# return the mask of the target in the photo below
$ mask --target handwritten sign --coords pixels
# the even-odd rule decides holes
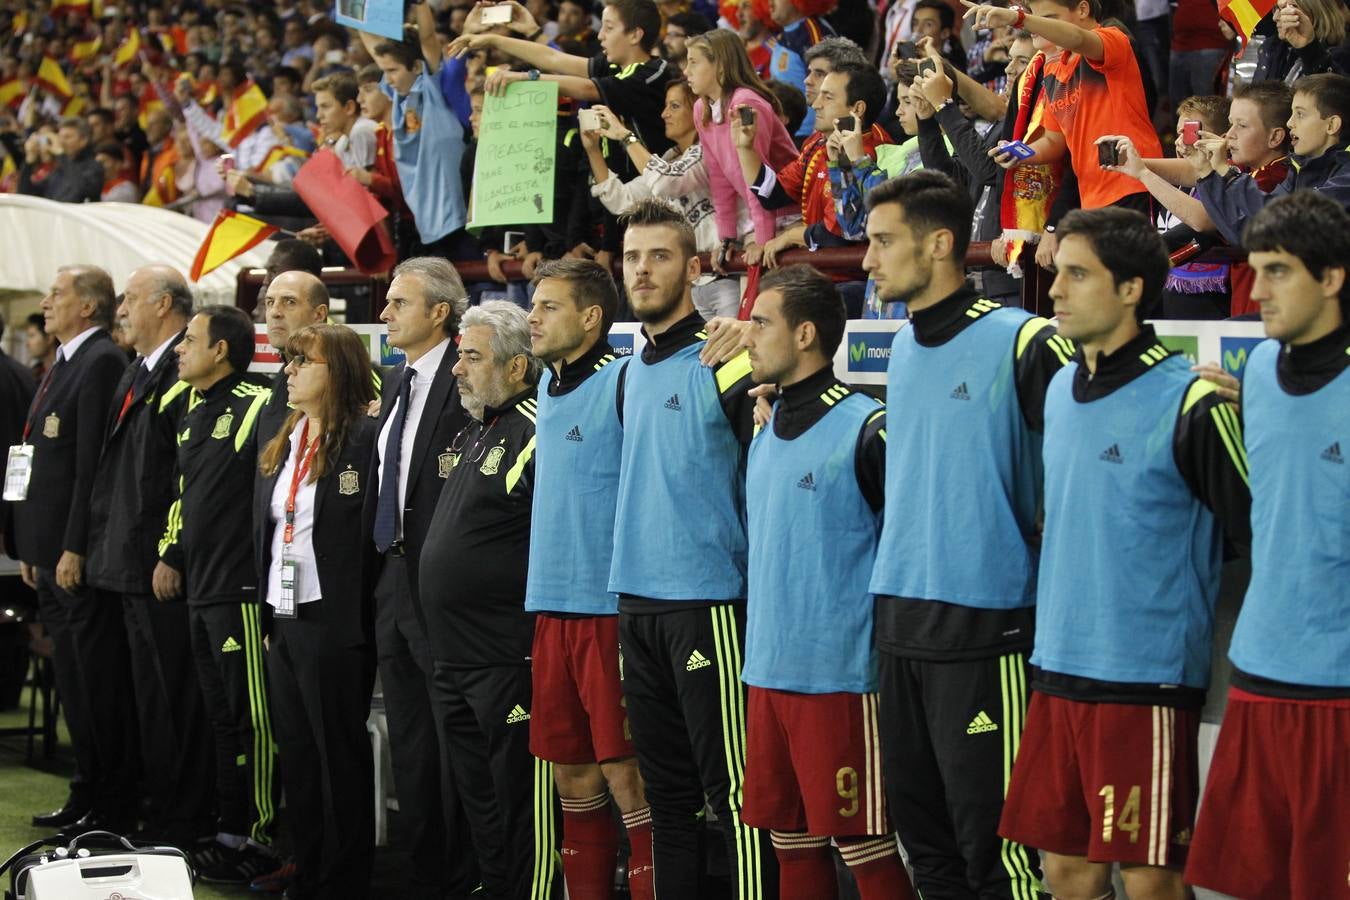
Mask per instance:
[[[341,25],[381,36],[398,41],[403,39],[404,8],[404,0],[336,0],[335,8],[337,22]]]
[[[558,84],[551,82],[513,82],[503,95],[486,95],[484,102],[473,182],[473,206],[471,227],[552,222],[555,178]]]

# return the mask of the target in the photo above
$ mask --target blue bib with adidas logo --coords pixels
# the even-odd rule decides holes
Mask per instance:
[[[1197,380],[1186,357],[1175,355],[1164,358],[1138,377],[1105,396],[1084,404],[1074,399],[1071,385],[1079,364],[1073,361],[1054,376],[1046,394],[1044,447],[1045,479],[1045,523],[1040,565],[1033,664],[1051,672],[1111,682],[1205,688],[1209,681],[1214,602],[1218,591],[1221,557],[1220,529],[1208,508],[1194,495],[1175,463],[1174,438],[1179,414],[1204,392],[1188,390]]]
[[[866,422],[882,405],[865,394],[852,393],[836,403],[816,424],[792,440],[779,439],[770,427],[762,430],[751,445],[747,473],[747,514],[749,541],[749,574],[744,682],[755,686],[802,693],[869,692],[877,690],[873,630],[873,598],[867,586],[880,532],[880,516],[871,509],[858,485],[855,460],[858,438]]]
[[[1243,376],[1242,399],[1252,498],[1252,575],[1230,648],[1230,658],[1241,671],[1260,677],[1297,685],[1350,688],[1350,367],[1314,393],[1299,396],[1286,393],[1277,380],[1278,343],[1269,339],[1253,348]]]
[[[744,522],[745,454],[721,405],[715,370],[702,366],[698,357],[705,342],[699,341],[653,364],[636,357],[628,367],[624,389],[624,439],[614,535],[614,555],[609,587],[616,593],[658,600],[729,600],[745,598],[746,570],[746,540]]]
[[[546,392],[553,373],[546,367],[540,381],[535,438],[535,483],[525,610],[533,612],[544,611],[594,615],[617,614],[617,597],[607,589],[612,557],[612,525],[617,497],[623,430],[617,414],[617,386],[626,362],[607,354],[595,372],[569,393],[554,397]]]
[[[1036,557],[1033,546],[1041,481],[1040,438],[1025,425],[1013,373],[1018,331],[1032,317],[1026,311],[995,307],[940,347],[921,346],[908,325],[897,330],[888,367],[886,509],[881,540],[870,586],[874,594],[920,600],[932,600],[985,609],[1011,609],[1035,603]]]

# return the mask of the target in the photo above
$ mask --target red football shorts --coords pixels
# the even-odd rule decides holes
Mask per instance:
[[[530,751],[535,757],[559,764],[597,763],[634,756],[634,752],[620,680],[620,657],[618,639],[618,615],[566,618],[540,614],[537,618],[532,653],[533,699],[530,724]]]
[[[748,691],[747,749],[742,820],[755,827],[823,836],[886,835],[892,831],[885,804],[878,724],[878,695],[848,693],[802,694],[749,686]]]
[[[1258,696],[1232,687],[1211,766],[1185,874],[1186,882],[1250,900],[1343,900],[1350,897],[1350,699],[1299,701]]]
[[[1198,777],[1197,738],[1200,712],[1167,707],[1073,701],[1034,692],[1007,793],[998,834],[1005,838],[1061,855],[1086,857],[1089,861],[1176,867],[1184,862],[1194,823]]]

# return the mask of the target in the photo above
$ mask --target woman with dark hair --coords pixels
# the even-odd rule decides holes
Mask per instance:
[[[255,543],[262,595],[274,617],[267,660],[271,706],[296,854],[297,876],[287,896],[299,898],[363,898],[368,895],[374,844],[372,751],[366,728],[375,671],[372,598],[373,544],[361,520],[376,437],[376,422],[365,413],[374,396],[367,345],[348,327],[312,324],[297,331],[288,342],[286,372],[292,411],[274,438],[261,450],[254,501]]]

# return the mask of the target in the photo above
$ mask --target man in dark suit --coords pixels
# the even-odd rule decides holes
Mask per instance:
[[[146,833],[185,847],[214,832],[214,800],[211,734],[190,648],[187,609],[181,599],[161,602],[153,594],[152,577],[172,500],[178,426],[189,405],[190,387],[178,377],[177,347],[192,311],[193,296],[182,274],[166,265],[140,267],[129,276],[118,312],[126,337],[139,355],[117,385],[108,415],[107,432],[90,503],[90,545],[86,577],[96,601],[121,607],[129,651],[135,707],[127,696],[121,715],[129,730],[139,717],[139,743],[151,801]],[[130,777],[135,778],[134,754],[127,759]],[[126,735],[134,747],[135,733]]]
[[[107,719],[110,693],[122,690],[126,650],[119,606],[95,601],[84,584],[84,565],[89,543],[89,506],[112,395],[126,367],[126,359],[108,334],[114,318],[115,296],[112,280],[104,270],[90,266],[61,267],[41,305],[48,331],[62,342],[55,364],[44,377],[25,422],[21,441],[32,448],[32,466],[24,500],[13,502],[16,543],[24,582],[37,591],[42,622],[54,643],[54,670],[78,767],[64,808],[33,818],[38,827],[125,827],[134,816],[121,772],[126,750],[121,727]],[[107,656],[111,671],[99,665]]]
[[[467,306],[467,294],[454,268],[442,258],[422,257],[407,260],[395,269],[380,319],[387,324],[389,344],[402,350],[407,360],[386,377],[372,484],[379,485],[366,502],[380,559],[375,596],[378,663],[388,721],[396,791],[421,897],[462,896],[478,882],[467,823],[444,749],[439,758],[426,752],[429,746],[446,746],[438,737],[428,693],[432,664],[417,586],[418,565],[429,522],[449,470],[453,439],[467,423],[452,369],[459,357],[452,337]]]
[[[6,449],[19,443],[21,439],[26,415],[35,393],[36,383],[31,370],[0,350],[0,439]],[[3,535],[5,553],[13,557],[17,552],[13,543],[11,505],[4,501],[0,506],[0,531]],[[4,319],[0,315],[0,338],[3,338],[5,327]]]
[[[285,348],[291,335],[306,325],[325,323],[328,315],[329,294],[321,280],[309,271],[291,270],[276,274],[268,284],[264,297],[265,320],[269,342],[285,359]],[[270,385],[272,395],[259,416],[257,427],[257,446],[264,447],[280,428],[288,413],[288,389],[284,367],[273,379]]]

